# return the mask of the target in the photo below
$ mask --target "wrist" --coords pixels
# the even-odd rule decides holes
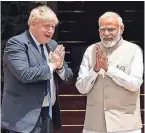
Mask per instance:
[[[63,65],[61,68],[60,68],[55,69],[60,71],[64,69]]]
[[[64,71],[64,67],[63,67],[59,69],[56,69],[58,73],[62,73]]]
[[[93,68],[95,72],[99,72],[100,70],[101,69],[96,69],[96,67]]]

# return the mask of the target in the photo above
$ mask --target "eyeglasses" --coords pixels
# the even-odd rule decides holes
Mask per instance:
[[[55,29],[55,25],[47,25],[49,24],[45,25],[47,24],[43,25],[45,29],[50,30],[51,29]]]
[[[101,28],[100,26],[99,31],[103,33],[107,30],[109,33],[113,33],[116,29],[117,28],[111,27],[106,27],[108,28],[102,27]]]

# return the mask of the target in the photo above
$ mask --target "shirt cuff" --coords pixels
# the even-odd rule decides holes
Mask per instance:
[[[107,75],[112,78],[115,72],[115,68],[110,64],[109,63],[108,69],[106,73],[106,75]]]
[[[88,71],[90,72],[90,76],[96,77],[95,76],[97,77],[98,75],[98,73],[93,70],[95,69],[92,68]]]
[[[53,74],[54,68],[53,69],[53,64],[49,63],[48,65],[50,69],[51,74]]]
[[[64,69],[65,70],[63,65],[63,68],[61,70],[57,70],[56,68],[56,70],[58,74],[64,73]]]
[[[62,70],[58,70],[56,71],[62,80],[65,80],[65,72],[64,65]]]

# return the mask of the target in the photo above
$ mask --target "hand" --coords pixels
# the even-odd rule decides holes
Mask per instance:
[[[58,45],[54,51],[54,53],[58,55],[59,56],[65,51],[65,47],[61,44],[62,45]]]
[[[63,68],[64,59],[65,51],[64,51],[59,55],[51,51],[49,55],[49,59],[52,64],[53,62],[54,70],[56,69],[60,69]]]
[[[58,69],[62,69],[63,67],[64,60],[65,54],[65,47],[61,44],[62,45],[58,45],[55,50],[54,53],[58,55],[60,57],[61,63],[60,67],[56,68]]]
[[[108,59],[106,54],[101,47],[102,46],[97,45],[96,50],[96,66],[95,64],[94,70],[98,72],[101,68],[105,70],[106,72],[108,69]]]

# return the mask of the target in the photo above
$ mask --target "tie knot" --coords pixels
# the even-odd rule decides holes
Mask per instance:
[[[40,47],[43,48],[43,44],[40,44]]]

